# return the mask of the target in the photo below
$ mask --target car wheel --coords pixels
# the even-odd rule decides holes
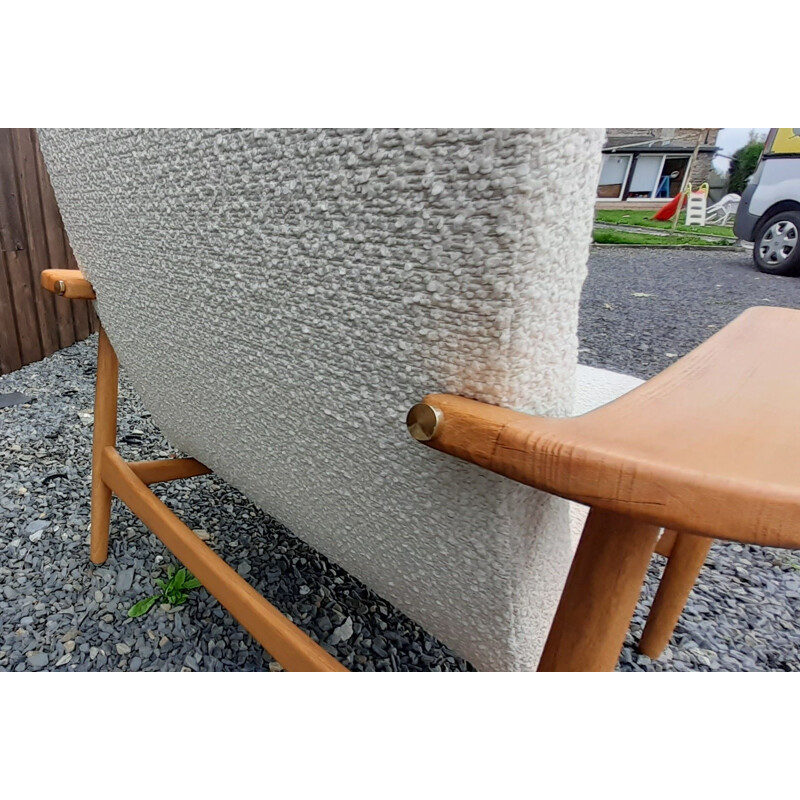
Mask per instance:
[[[760,271],[768,274],[789,276],[800,274],[800,211],[784,211],[774,215],[761,225],[755,240],[753,254],[756,265]]]

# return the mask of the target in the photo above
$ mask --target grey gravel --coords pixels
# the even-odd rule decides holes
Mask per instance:
[[[0,394],[0,408],[3,408],[30,402],[34,399],[17,392],[13,392],[9,393],[4,393]]]
[[[35,652],[28,655],[28,663],[33,667],[38,668],[46,667],[49,661],[48,657],[45,653],[39,652]]]
[[[103,566],[92,565],[88,557],[90,455],[96,338],[92,338],[0,379],[0,393],[21,392],[32,401],[0,409],[0,442],[5,454],[0,474],[0,671],[55,669],[61,671],[282,671],[204,588],[193,592],[185,605],[175,608],[158,604],[143,618],[128,619],[127,609],[156,590],[155,582],[175,560],[126,508],[114,500],[109,558]],[[352,670],[465,671],[470,665],[348,574],[310,548],[214,475],[157,486],[159,496],[266,597]],[[745,253],[651,250],[593,250],[580,312],[580,361],[649,378],[753,304],[800,307],[800,280],[761,275]],[[670,646],[656,663],[634,650],[664,562],[655,556],[619,665],[623,671],[684,671],[797,670],[800,666],[800,636],[794,614],[800,599],[800,553],[731,544],[715,544]],[[162,437],[123,377],[121,383],[119,437],[122,455],[130,460],[178,456]]]
[[[48,521],[40,520],[36,520],[30,523],[29,523],[25,530],[29,534],[38,532],[42,531],[48,527],[50,523]]]
[[[344,623],[335,629],[331,635],[327,640],[329,644],[334,645],[347,641],[353,634],[353,625],[351,617],[347,617]]]
[[[135,572],[134,568],[131,568],[120,570],[117,576],[115,589],[119,593],[125,593],[131,589],[133,583]]]
[[[131,620],[126,613],[135,602],[158,591],[154,579],[164,577],[174,558],[118,500],[114,501],[109,559],[102,567],[90,564],[88,552],[91,441],[96,342],[96,336],[0,379],[0,393],[20,392],[35,400],[0,410],[0,446],[7,455],[0,464],[0,671],[54,669],[60,671],[281,671],[278,666],[203,588],[192,592],[186,604],[175,608],[157,603],[147,615]],[[157,486],[157,493],[207,543],[292,620],[355,671],[464,671],[469,665],[370,590],[302,542],[214,475]],[[179,456],[164,440],[122,375],[120,397],[119,444],[122,455],[130,460]],[[397,634],[389,646],[381,647],[379,636],[387,630]]]

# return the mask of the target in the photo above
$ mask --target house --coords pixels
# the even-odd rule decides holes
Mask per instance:
[[[597,208],[641,207],[648,208],[666,201],[680,192],[689,181],[696,187],[712,178],[712,160],[718,149],[715,144],[719,128],[609,128],[603,152],[603,160],[597,194]],[[689,172],[692,156],[699,142],[699,149]]]

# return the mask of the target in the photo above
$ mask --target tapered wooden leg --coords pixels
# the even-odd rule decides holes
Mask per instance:
[[[654,659],[659,657],[669,641],[703,565],[713,539],[684,532],[678,532],[655,598],[638,648],[640,652]]]
[[[92,465],[91,526],[91,539],[90,558],[96,564],[102,564],[107,560],[112,491],[103,481],[101,468],[104,447],[114,446],[116,441],[118,382],[118,358],[102,326],[99,331],[99,336],[94,417]]]
[[[614,513],[591,509],[538,667],[539,671],[611,671],[615,668],[643,583],[659,530],[656,526],[647,525]]]

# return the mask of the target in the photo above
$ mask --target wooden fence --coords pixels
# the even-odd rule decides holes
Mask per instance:
[[[49,268],[77,268],[42,157],[35,129],[0,129],[0,375],[41,359],[60,349],[85,338],[99,327],[91,302],[64,300],[42,290],[40,284],[40,271]]]

